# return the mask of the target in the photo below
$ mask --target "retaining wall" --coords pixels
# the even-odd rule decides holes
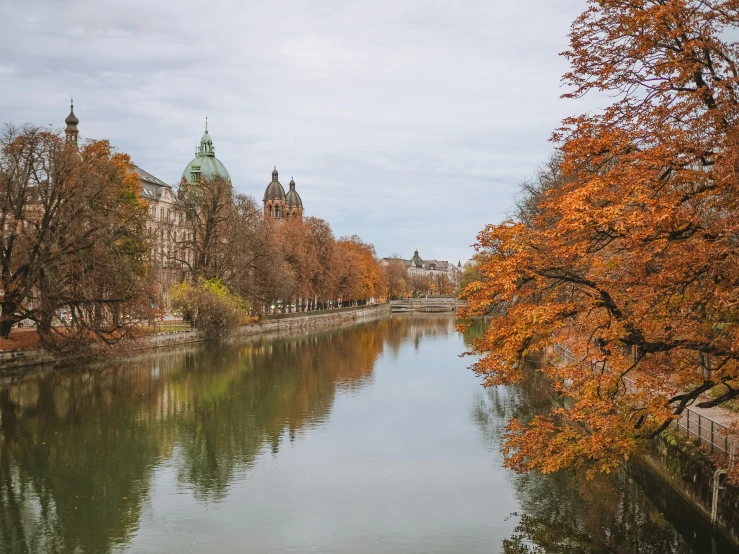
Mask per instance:
[[[390,312],[390,304],[375,305],[324,311],[306,312],[292,315],[287,314],[275,319],[268,319],[241,327],[231,334],[231,338],[245,337],[267,333],[276,333],[344,326],[363,321],[369,321],[387,316]],[[116,350],[113,354],[130,354],[132,350],[143,350],[195,343],[207,340],[202,332],[192,330],[167,333],[165,332],[141,338],[121,346],[120,350]],[[16,350],[0,352],[0,371],[10,370],[42,364],[56,363],[57,361],[53,356],[42,350]]]
[[[708,457],[706,452],[673,431],[669,431],[651,442],[647,453],[641,458],[710,522],[713,488],[713,477],[717,467],[726,468],[728,461],[725,456]],[[720,531],[734,543],[739,545],[739,486],[726,482],[725,476],[722,480],[723,488],[719,492],[718,500],[717,523]]]

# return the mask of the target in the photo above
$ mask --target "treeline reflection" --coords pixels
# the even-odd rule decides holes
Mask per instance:
[[[108,552],[127,541],[137,528],[148,499],[154,471],[164,464],[176,471],[178,486],[190,491],[198,500],[216,502],[224,498],[234,480],[248,471],[262,451],[279,452],[282,441],[295,439],[304,430],[327,419],[338,391],[360,389],[370,383],[376,359],[383,353],[397,353],[402,343],[454,332],[450,317],[415,314],[318,334],[282,339],[260,339],[244,343],[177,350],[81,370],[47,371],[0,383],[0,550],[11,552]]]

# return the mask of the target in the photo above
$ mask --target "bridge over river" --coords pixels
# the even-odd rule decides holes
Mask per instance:
[[[464,304],[462,301],[458,300],[453,296],[432,296],[424,298],[414,298],[391,301],[391,312],[395,313],[419,311],[420,312],[455,312],[458,307]]]

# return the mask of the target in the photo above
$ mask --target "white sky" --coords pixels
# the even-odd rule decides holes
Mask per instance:
[[[335,0],[212,1],[0,0],[4,29],[0,36],[0,122],[62,125],[73,93],[82,136],[108,139],[146,170],[174,185],[193,155],[207,116],[217,155],[230,171],[236,189],[261,199],[276,164],[284,187],[294,177],[307,214],[328,219],[337,236],[355,234],[375,244],[380,257],[396,252],[409,258],[417,247],[422,257],[453,260],[469,258],[476,232],[507,217],[516,186],[553,150],[548,138],[564,117],[596,106],[592,101],[561,100],[560,78],[568,66],[558,53],[566,49],[569,24],[586,6],[585,0],[472,1],[394,0],[351,2]]]

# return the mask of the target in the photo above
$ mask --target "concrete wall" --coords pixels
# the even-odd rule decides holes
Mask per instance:
[[[725,469],[728,463],[725,456],[710,458],[706,452],[673,431],[668,431],[653,441],[643,459],[653,469],[699,512],[704,517],[710,521],[714,473],[718,467]],[[735,544],[739,544],[739,486],[726,482],[724,477],[722,481],[724,488],[719,492],[718,503],[718,529]]]
[[[361,306],[354,308],[300,313],[293,316],[286,315],[276,319],[270,319],[240,327],[231,336],[232,340],[266,333],[286,333],[298,330],[307,330],[345,326],[364,321],[369,321],[386,317],[391,312],[389,303],[371,306]],[[132,343],[118,346],[112,355],[127,355],[136,351],[202,342],[206,340],[200,331],[165,332],[144,337]],[[14,351],[0,352],[0,371],[12,370],[40,364],[57,363],[56,358],[42,350],[16,350]]]

